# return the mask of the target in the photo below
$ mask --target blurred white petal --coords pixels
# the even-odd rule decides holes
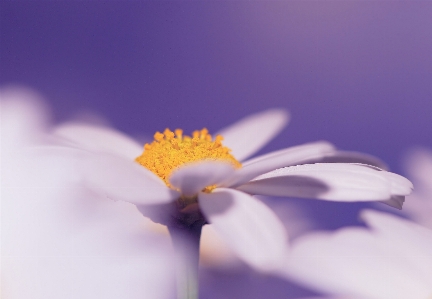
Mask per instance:
[[[411,191],[412,185],[409,181],[400,176],[371,168],[360,164],[348,164],[331,163],[327,164],[310,164],[281,168],[258,177],[252,181],[236,188],[248,193],[275,196],[302,197],[338,201],[373,201],[390,199],[392,195],[406,195]]]
[[[199,197],[200,209],[214,228],[240,258],[245,261],[261,270],[268,270],[276,266],[283,256],[287,245],[287,239],[286,232],[281,222],[271,210],[264,204],[258,200],[244,193],[230,189],[218,188],[209,194],[200,192]]]
[[[403,213],[415,221],[420,224],[431,229],[432,229],[432,155],[432,151],[424,148],[415,148],[410,151],[406,158],[405,167],[408,171],[409,177],[413,179],[415,189],[412,195],[409,196],[404,206]]]
[[[367,223],[375,230],[371,232],[362,228],[347,228],[334,233],[316,233],[299,239],[294,243],[285,268],[281,271],[289,277],[324,292],[358,298],[384,299],[391,298],[399,299],[412,298],[428,298],[432,293],[432,232],[417,225],[391,215],[373,211],[367,211],[362,214]]]
[[[0,87],[0,105],[1,149],[3,154],[17,149],[23,146],[33,144],[39,141],[43,132],[45,131],[50,118],[48,113],[48,109],[39,94],[32,90],[27,88],[16,86]]]
[[[391,255],[391,247],[381,249],[381,245],[369,232],[355,228],[348,228],[333,234],[314,234],[297,240],[292,249],[286,269],[288,276],[320,291],[332,294],[337,294],[357,298],[386,299],[426,298],[430,293],[426,285],[419,281],[415,272],[399,261],[399,257]]]
[[[232,150],[232,154],[237,160],[242,161],[257,152],[279,133],[286,125],[289,119],[289,115],[287,111],[280,109],[271,109],[263,112],[257,113],[244,118],[228,127],[223,129],[215,134],[219,134],[223,136],[223,145],[226,146]]]
[[[137,163],[123,158],[106,154],[93,154],[83,161],[83,174],[86,185],[93,190],[102,194],[113,200],[123,200],[135,204],[143,205],[152,204],[162,204],[172,202],[179,198],[179,193],[168,188],[160,178],[150,171]]]
[[[235,169],[230,163],[218,161],[203,161],[201,162],[191,163],[183,166],[174,171],[169,178],[170,183],[176,188],[180,190],[183,195],[190,196],[195,195],[207,186],[217,184],[234,173]]]
[[[13,299],[36,298],[121,298],[125,296],[129,298],[168,298],[172,291],[172,281],[169,242],[147,233],[143,228],[142,216],[133,205],[123,202],[116,202],[101,198],[76,184],[77,171],[74,159],[66,159],[62,156],[43,155],[37,153],[38,160],[31,156],[24,157],[22,163],[29,168],[15,168],[20,174],[20,182],[32,182],[18,187],[2,186],[2,296]]]
[[[132,160],[139,156],[143,151],[143,146],[128,136],[114,129],[106,127],[80,123],[66,123],[59,126],[54,130],[54,134],[73,142],[78,146],[90,151],[110,153]]]
[[[406,168],[408,172],[410,177],[416,182],[416,190],[419,189],[418,191],[424,192],[424,195],[432,196],[432,152],[430,149],[422,148],[414,148],[409,151],[405,160]]]
[[[425,228],[414,223],[389,214],[384,213],[372,210],[366,210],[361,212],[361,218],[373,229],[393,242],[398,243],[397,248],[393,248],[395,252],[401,249],[412,253],[411,257],[415,258],[423,256],[429,256],[428,263],[422,263],[421,266],[427,272],[425,276],[431,278],[431,287],[432,285],[432,230]]]
[[[416,188],[413,194],[407,197],[407,199],[404,205],[403,212],[404,214],[417,223],[422,225],[432,230],[432,195],[425,195],[420,192],[415,192],[419,190],[416,184]]]
[[[335,150],[333,146],[327,142],[321,141],[292,147],[267,154],[245,162],[242,168],[237,171],[233,176],[224,181],[223,186],[233,187],[238,186],[260,175],[279,168],[294,165],[307,163],[307,162],[327,155]]]
[[[171,298],[172,292],[167,287],[169,279],[166,274],[169,266],[155,246],[143,256],[120,256],[104,257],[84,256],[72,257],[68,256],[50,257],[8,257],[3,259],[2,266],[9,271],[2,279],[2,296],[9,299],[25,299],[30,298],[34,299],[57,298],[73,299],[77,298],[88,299],[100,298],[113,299],[123,298],[138,299],[144,298],[153,299],[164,299]]]

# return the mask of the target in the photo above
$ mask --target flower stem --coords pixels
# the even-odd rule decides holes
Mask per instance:
[[[198,276],[199,258],[199,249],[201,232],[203,224],[199,222],[196,222],[189,226],[180,226],[176,225],[168,227],[171,237],[176,256],[177,295],[177,299],[198,299],[198,284],[199,280]]]

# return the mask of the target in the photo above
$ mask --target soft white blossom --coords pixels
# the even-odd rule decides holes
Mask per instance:
[[[169,188],[157,175],[134,161],[142,152],[142,146],[131,138],[113,129],[76,123],[67,123],[58,127],[53,134],[71,142],[72,149],[63,148],[66,154],[82,156],[83,176],[87,187],[112,199],[125,201],[135,204],[145,216],[150,210],[159,214],[154,220],[163,223],[169,221],[173,204],[181,197],[196,198],[196,202],[180,211],[184,216],[201,211],[205,218],[240,258],[252,265],[261,269],[272,268],[284,256],[287,243],[286,231],[280,221],[268,207],[252,195],[261,195],[314,198],[318,199],[349,202],[358,201],[381,201],[400,208],[406,195],[410,193],[412,186],[410,182],[401,176],[385,171],[374,166],[386,167],[378,160],[370,156],[352,152],[337,151],[332,144],[323,141],[310,143],[281,150],[247,160],[280,131],[289,120],[285,111],[273,109],[250,116],[219,132],[224,138],[223,145],[230,148],[234,157],[243,164],[241,168],[236,169],[228,163],[207,160],[183,165],[174,171],[168,179],[173,188]],[[210,193],[201,191],[209,185],[217,185]],[[374,165],[339,163],[334,162],[361,162]]]
[[[298,239],[293,245],[286,264],[281,272],[288,277],[302,283],[319,291],[354,299],[432,299],[432,231],[409,221],[389,214],[368,210],[362,213],[362,218],[371,229],[359,228],[345,228],[333,233],[314,233]]]
[[[52,141],[44,134],[48,124],[48,114],[39,96],[30,90],[17,87],[0,89],[1,128],[1,297],[12,299],[79,298],[146,298],[159,299],[170,298],[174,288],[169,243],[146,231],[144,219],[133,204],[109,201],[81,187],[75,160],[54,156],[42,146]]]

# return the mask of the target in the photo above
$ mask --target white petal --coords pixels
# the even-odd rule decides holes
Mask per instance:
[[[415,181],[416,189],[417,191],[419,187],[428,193],[432,193],[432,180],[430,179],[432,176],[432,153],[430,150],[423,148],[412,148],[409,152],[406,158],[406,168],[409,173],[409,177]]]
[[[91,151],[109,153],[121,156],[132,160],[140,155],[143,151],[143,146],[131,138],[119,131],[106,127],[99,126],[80,123],[66,123],[61,125],[55,129],[54,134],[71,141],[84,148]]]
[[[270,153],[245,162],[242,168],[236,171],[234,175],[223,182],[223,186],[233,187],[238,186],[260,175],[279,168],[300,164],[304,164],[317,159],[335,151],[334,147],[328,142],[321,141],[288,148]]]
[[[398,248],[410,252],[412,257],[429,256],[429,263],[427,267],[428,273],[427,277],[431,278],[431,288],[432,286],[432,230],[423,227],[415,223],[389,214],[371,210],[366,210],[361,212],[361,218],[371,227],[393,241],[394,242],[400,242]]]
[[[2,210],[1,261],[2,281],[1,298],[17,299],[32,298],[78,298],[82,299],[99,298],[109,299],[126,298],[132,299],[145,298],[168,298],[171,281],[172,266],[169,247],[159,243],[155,236],[147,233],[142,216],[133,205],[123,202],[116,202],[95,196],[96,195],[64,179],[74,171],[73,163],[57,157],[52,160],[45,159],[43,165],[32,163],[26,165],[35,168],[32,174],[22,173],[21,182],[32,182],[32,185],[5,191],[12,191],[5,194],[2,187],[1,206]],[[51,187],[45,187],[45,181],[50,181]]]
[[[298,239],[293,245],[285,271],[288,272],[288,276],[317,289],[325,292],[359,298],[387,299],[426,298],[431,290],[430,286],[418,279],[418,272],[403,261],[400,255],[394,254],[393,249],[396,244],[382,242],[381,238],[364,229],[354,228],[348,228],[332,234],[322,233],[311,234],[306,237]]]
[[[231,149],[233,155],[237,160],[241,161],[252,155],[259,150],[279,133],[287,123],[289,119],[289,114],[285,110],[279,109],[271,109],[263,112],[251,115],[216,133],[223,136],[223,144]]]
[[[162,180],[150,171],[131,160],[127,160],[119,157],[106,154],[101,154],[97,155],[92,155],[83,162],[83,172],[87,186],[93,190],[103,194],[112,199],[126,201],[135,204],[145,205],[148,204],[160,204],[172,202],[179,197],[178,192],[171,190],[164,184]]]
[[[34,152],[28,149],[20,158],[17,163],[10,162],[8,177],[7,185],[1,185],[1,298],[15,299],[20,298],[78,298],[82,299],[97,298],[111,299],[118,298],[136,299],[141,298],[168,298],[171,279],[172,264],[168,242],[159,243],[153,234],[147,234],[142,216],[133,205],[125,202],[115,202],[99,196],[82,187],[76,163],[89,155],[87,151],[68,148],[40,147]]]
[[[415,148],[410,150],[405,162],[406,166],[405,167],[408,171],[409,177],[412,178],[415,188],[414,192],[407,200],[404,206],[404,213],[410,216],[411,219],[424,226],[432,229],[432,172],[432,152],[424,148]]]
[[[424,197],[426,196],[419,192],[414,192],[414,194],[410,195],[404,205],[403,209],[405,214],[407,215],[417,223],[432,230],[432,217],[429,215],[432,215],[432,201],[430,196]],[[418,185],[416,185],[416,191],[418,191]]]
[[[83,179],[81,168],[79,164],[83,163],[85,160],[94,155],[86,150],[65,146],[40,145],[28,147],[15,152],[15,155],[9,156],[3,161],[1,161],[1,170],[8,174],[1,177],[1,184],[5,183],[8,187],[22,189],[24,180],[26,188],[37,188],[44,189],[57,188],[53,182],[53,178],[60,179],[65,183],[78,184],[81,186]],[[45,172],[40,170],[45,168],[50,168],[50,176],[46,175]],[[25,180],[23,177],[23,175],[28,176]]]
[[[408,195],[412,192],[413,188],[413,185],[409,180],[402,176],[391,172],[385,171],[380,171],[379,173],[388,181],[390,182],[391,186],[391,193],[395,195]]]
[[[374,201],[390,199],[394,195],[407,195],[410,191],[411,183],[406,179],[400,176],[365,166],[360,164],[329,163],[327,164],[311,164],[288,167],[279,169],[260,176],[248,183],[238,187],[238,189],[251,194],[258,194],[276,196],[300,197],[339,201]]]
[[[50,119],[48,109],[39,94],[32,90],[27,88],[16,86],[9,86],[0,88],[0,111],[1,143],[2,153],[13,151],[20,147],[36,143],[38,142],[43,132],[46,128]]]
[[[219,188],[209,194],[203,193],[199,193],[199,202],[201,210],[213,227],[237,255],[246,262],[262,270],[267,270],[273,268],[280,261],[285,252],[287,244],[287,235],[282,223],[272,211],[264,204],[258,200],[246,194],[231,189]]]
[[[191,196],[195,195],[207,186],[217,184],[227,177],[233,174],[235,170],[233,166],[229,163],[217,161],[200,161],[202,162],[192,163],[183,166],[174,171],[169,178],[170,183],[176,188],[180,190],[183,195],[187,196]]]
[[[378,167],[384,170],[388,170],[387,164],[378,158],[371,155],[359,152],[349,151],[339,151],[331,153],[327,156],[317,160],[312,163],[357,163],[370,165]]]

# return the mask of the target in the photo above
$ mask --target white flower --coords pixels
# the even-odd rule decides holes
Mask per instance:
[[[41,148],[37,151],[29,150],[28,146],[36,144],[45,144],[44,131],[47,127],[47,114],[39,96],[30,90],[16,87],[0,88],[1,134],[1,273],[1,297],[12,299],[73,298],[149,298],[156,299],[171,298],[173,291],[173,276],[170,245],[143,230],[143,217],[131,203],[108,201],[79,187],[79,177],[75,170],[75,161],[52,156]]]
[[[298,239],[293,245],[284,272],[290,278],[321,291],[331,294],[344,296],[348,298],[375,299],[432,299],[432,231],[409,221],[389,214],[369,210],[362,213],[362,217],[373,231],[362,228],[346,228],[333,233],[315,233]]]
[[[429,150],[418,148],[419,149],[412,150],[407,159],[406,163],[409,176],[414,182],[416,187],[415,192],[409,196],[409,200],[404,208],[404,213],[418,223],[432,229],[432,152]]]
[[[286,232],[280,221],[268,207],[251,194],[291,197],[303,197],[339,201],[385,201],[391,205],[400,207],[405,196],[411,192],[412,184],[401,176],[368,165],[341,163],[322,163],[303,165],[307,163],[348,161],[382,165],[377,159],[363,154],[337,151],[329,142],[314,142],[281,150],[251,159],[245,160],[260,149],[284,127],[288,119],[287,114],[280,110],[269,110],[248,117],[219,132],[223,139],[223,146],[217,136],[213,141],[205,129],[195,133],[196,143],[201,139],[204,150],[220,148],[221,159],[208,158],[198,150],[197,160],[171,167],[180,159],[176,150],[184,140],[191,143],[191,138],[184,137],[181,131],[156,133],[154,142],[142,152],[142,146],[132,139],[111,129],[74,123],[65,124],[57,128],[55,134],[75,143],[75,147],[90,151],[92,155],[86,155],[84,176],[86,185],[93,190],[103,194],[112,199],[126,201],[134,204],[145,214],[154,207],[178,208],[173,212],[162,211],[158,221],[166,223],[174,212],[193,221],[198,219],[196,213],[201,213],[239,257],[255,267],[269,269],[284,256],[287,242]],[[154,172],[136,163],[135,158],[141,164],[148,163]],[[159,163],[161,155],[169,161]],[[165,147],[170,148],[165,152],[159,150]],[[229,157],[224,154],[231,149]]]

